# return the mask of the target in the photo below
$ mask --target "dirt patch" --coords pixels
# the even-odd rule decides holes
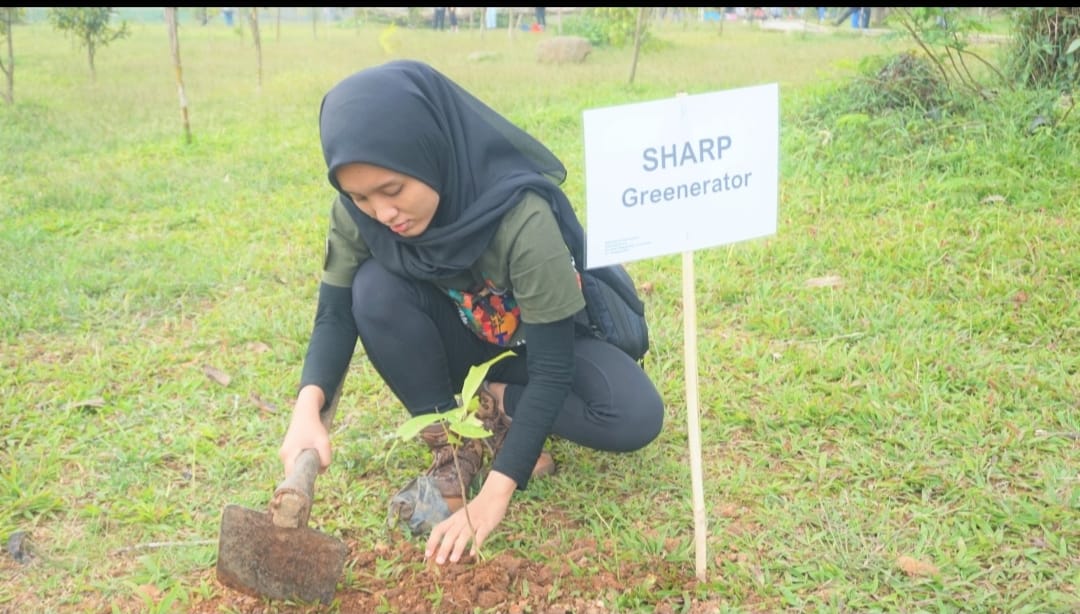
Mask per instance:
[[[469,558],[459,563],[441,566],[425,561],[420,544],[404,540],[391,545],[380,544],[372,548],[350,541],[345,577],[336,594],[337,603],[329,607],[299,606],[248,596],[218,584],[211,569],[204,573],[218,588],[215,598],[192,604],[189,611],[198,614],[226,612],[406,612],[410,613],[447,612],[564,613],[598,614],[629,609],[617,602],[629,593],[635,594],[629,608],[659,612],[688,612],[697,614],[718,611],[718,603],[694,598],[697,583],[691,564],[654,560],[622,564],[616,572],[597,566],[598,556],[603,556],[594,542],[558,545],[561,557],[550,551],[540,558],[559,562],[546,565],[524,557],[513,551],[501,551],[482,560]],[[548,543],[542,550],[549,550],[557,545]]]

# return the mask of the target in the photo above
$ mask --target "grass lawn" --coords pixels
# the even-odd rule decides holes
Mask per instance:
[[[552,442],[560,472],[520,493],[485,551],[493,561],[509,553],[554,572],[557,581],[512,586],[513,599],[489,610],[542,612],[577,603],[576,611],[741,611],[1062,612],[1080,611],[1080,116],[1044,94],[1003,91],[994,99],[923,113],[850,109],[834,93],[857,77],[861,60],[906,50],[911,43],[887,37],[769,33],[746,24],[663,26],[655,35],[666,44],[642,56],[629,86],[631,49],[598,48],[583,65],[543,65],[533,59],[541,34],[397,29],[329,23],[263,25],[261,88],[251,36],[234,29],[183,23],[179,42],[194,142],[185,144],[165,25],[135,23],[131,36],[99,50],[93,81],[83,51],[42,22],[15,28],[15,105],[0,105],[0,540],[0,612],[244,611],[213,578],[220,513],[228,502],[263,509],[282,474],[276,452],[288,422],[313,317],[330,200],[317,131],[318,104],[327,89],[353,71],[397,56],[427,60],[549,145],[571,170],[565,189],[584,219],[583,109],[775,82],[781,95],[780,215],[776,236],[696,253],[699,369],[709,567],[706,581],[693,581],[694,551],[687,444],[679,256],[655,258],[628,266],[646,294],[653,344],[646,366],[668,403],[666,427],[655,444],[633,455],[610,455]],[[389,495],[428,465],[427,450],[392,440],[407,414],[360,355],[353,362],[333,432],[334,463],[318,483],[312,523],[369,555],[370,570],[353,558],[341,594],[363,595],[368,582],[395,583],[420,572],[398,560],[384,519]],[[437,591],[422,595],[433,609],[452,608]],[[247,603],[251,610],[290,611],[288,604]],[[576,579],[611,578],[590,594]]]

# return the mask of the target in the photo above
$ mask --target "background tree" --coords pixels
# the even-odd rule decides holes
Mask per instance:
[[[14,104],[14,63],[13,44],[12,25],[19,22],[23,13],[23,9],[18,7],[0,7],[0,43],[4,44],[5,55],[0,57],[0,69],[5,77],[5,87],[0,96],[9,104]]]
[[[129,34],[126,21],[121,22],[118,28],[111,26],[110,21],[115,9],[111,7],[60,7],[49,9],[49,19],[56,28],[69,34],[86,49],[92,79],[96,80],[96,71],[94,61],[98,48],[106,46],[115,40],[125,37]]]
[[[648,49],[654,42],[650,29],[649,16],[646,12],[639,28],[639,14],[638,7],[595,7],[582,10],[573,19],[566,24],[566,34],[584,37],[595,47],[609,47],[621,48],[634,43],[640,44],[642,49]]]
[[[165,7],[165,18],[169,36],[171,53],[174,66],[175,77],[177,83],[182,122],[185,134],[186,142],[190,144],[192,139],[189,121],[188,106],[182,76],[182,66],[180,58],[177,21],[177,7]]]
[[[261,47],[261,37],[259,28],[258,7],[250,7],[249,12],[249,19],[255,47],[256,51],[257,65],[257,91],[261,94],[263,79],[263,65]]]
[[[645,7],[638,7],[634,37],[634,42],[633,57],[629,77],[629,83],[633,84],[640,52],[645,24],[648,15],[649,9]]]

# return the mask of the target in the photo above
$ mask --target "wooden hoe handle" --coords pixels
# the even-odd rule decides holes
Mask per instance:
[[[316,450],[310,448],[302,451],[296,459],[292,473],[277,487],[269,505],[269,509],[274,526],[292,528],[306,527],[309,520],[314,492],[314,483],[320,468],[320,460]]]
[[[309,519],[314,495],[314,483],[321,466],[319,455],[315,449],[309,448],[304,450],[297,456],[292,473],[277,487],[269,505],[269,510],[272,521],[275,526],[286,528],[295,528],[306,527]],[[342,386],[340,385],[328,407],[320,412],[320,418],[325,428],[329,431],[341,396]]]

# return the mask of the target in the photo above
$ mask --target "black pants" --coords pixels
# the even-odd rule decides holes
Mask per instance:
[[[432,284],[401,278],[369,258],[357,271],[353,284],[353,314],[365,352],[379,374],[412,415],[452,408],[469,369],[504,352],[506,348],[484,342],[464,325],[452,300]],[[553,434],[584,446],[605,451],[634,451],[651,442],[659,434],[663,420],[663,403],[656,388],[641,367],[619,349],[599,340],[581,337],[575,341],[575,368],[571,390],[553,426]],[[528,378],[524,347],[514,348],[516,356],[497,362],[487,374],[490,381],[507,383],[503,406],[511,417]]]

